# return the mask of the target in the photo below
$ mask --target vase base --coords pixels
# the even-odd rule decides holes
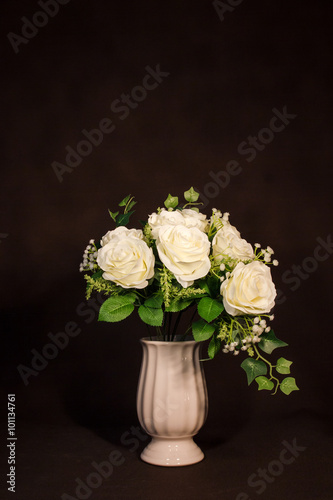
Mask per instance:
[[[182,438],[176,439],[153,437],[151,442],[146,447],[141,454],[141,459],[146,462],[154,465],[163,466],[184,466],[194,464],[203,460],[204,454],[191,437]]]

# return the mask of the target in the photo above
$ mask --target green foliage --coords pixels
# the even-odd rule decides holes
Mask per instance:
[[[178,197],[173,197],[170,193],[167,198],[164,202],[164,204],[167,209],[171,208],[172,209],[177,207],[178,205]]]
[[[163,311],[161,308],[147,307],[146,304],[147,301],[142,305],[138,308],[138,313],[142,321],[151,326],[159,327],[162,326],[163,322]]]
[[[108,298],[100,307],[99,316],[98,321],[114,322],[118,322],[123,320],[129,316],[134,310],[135,294],[128,294],[123,296],[116,296]]]
[[[134,201],[134,197],[130,196],[132,195],[127,195],[118,205],[120,207],[124,207],[123,215],[122,213],[121,215],[119,211],[113,212],[109,210],[109,214],[116,224],[117,228],[119,226],[125,226],[129,222],[130,216],[135,212],[130,210],[133,208],[136,203],[136,201]]]
[[[285,394],[288,395],[292,392],[300,389],[296,386],[295,378],[291,377],[287,377],[281,382],[280,387],[281,391]]]
[[[273,350],[279,347],[283,347],[289,345],[284,342],[278,339],[277,338],[274,333],[272,329],[271,331],[267,333],[263,333],[261,337],[261,340],[258,345],[263,352],[270,354],[274,351]]]
[[[220,338],[216,337],[214,334],[210,341],[208,348],[208,354],[210,359],[213,359],[218,352],[220,351],[222,343],[221,342]]]
[[[264,375],[267,373],[267,368],[266,364],[262,361],[258,360],[248,357],[241,363],[241,367],[245,370],[247,377],[248,384],[249,386],[252,382],[257,376]]]
[[[192,186],[189,190],[184,192],[184,196],[185,200],[189,202],[190,203],[196,202],[198,199],[200,194],[199,193],[195,191],[193,187]]]
[[[203,341],[209,339],[213,334],[215,330],[215,326],[206,322],[206,321],[202,319],[198,319],[200,320],[193,322],[192,326],[192,330],[193,336],[196,341]]]
[[[215,299],[213,299],[209,297],[204,297],[199,301],[198,306],[198,312],[201,317],[209,323],[218,317],[224,309],[224,308],[223,304],[219,301]]]
[[[86,292],[86,299],[88,300],[91,296],[93,292],[102,293],[109,296],[111,295],[115,295],[120,293],[122,289],[118,286],[112,282],[104,279],[100,275],[100,273],[96,273],[94,276],[84,275],[84,279],[87,281]]]
[[[274,383],[266,377],[264,376],[259,376],[255,378],[255,379],[258,384],[258,390],[272,390],[274,387]]]
[[[292,363],[292,361],[288,361],[288,360],[282,357],[277,360],[277,362],[276,369],[278,373],[283,374],[290,374],[290,367]]]

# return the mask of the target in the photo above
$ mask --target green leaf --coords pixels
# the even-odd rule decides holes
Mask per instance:
[[[287,377],[281,382],[280,387],[281,391],[285,394],[288,395],[292,392],[299,389],[296,384],[295,379],[296,378],[291,377]]]
[[[173,197],[170,193],[167,198],[164,203],[164,204],[166,208],[176,208],[178,204],[178,197]]]
[[[208,347],[208,354],[211,360],[212,359],[213,359],[217,353],[218,353],[221,348],[222,343],[221,340],[214,335],[211,340]]]
[[[118,216],[119,212],[120,211],[115,212],[111,212],[109,209],[109,213],[112,219],[116,222],[116,217]]]
[[[264,376],[259,376],[255,378],[255,379],[258,384],[258,390],[272,390],[274,387],[274,383],[270,380]]]
[[[224,309],[224,308],[223,304],[215,299],[213,299],[209,297],[204,297],[199,301],[198,306],[198,312],[201,317],[209,323],[218,317]]]
[[[266,353],[271,354],[274,349],[281,347],[287,346],[288,344],[278,339],[275,335],[272,329],[270,332],[262,334],[261,336],[261,340],[258,344],[261,350],[265,352]]]
[[[131,211],[126,213],[118,215],[116,218],[116,225],[119,226],[125,226],[129,221],[130,216],[135,212],[133,211]]]
[[[160,309],[162,305],[163,301],[163,296],[161,295],[155,295],[145,300],[144,303],[145,306],[151,308]]]
[[[192,300],[185,300],[179,299],[181,300],[175,300],[171,301],[169,306],[167,307],[165,307],[165,311],[168,312],[178,312],[183,310],[187,308],[192,302]]]
[[[195,191],[193,187],[192,186],[189,190],[184,192],[184,196],[185,200],[189,202],[189,203],[196,202],[198,199],[200,194],[199,193]]]
[[[119,206],[126,206],[126,205],[130,199],[131,197],[130,193],[129,195],[124,198],[119,204]]]
[[[215,326],[207,323],[207,322],[202,319],[200,319],[192,324],[192,330],[193,336],[196,341],[203,341],[209,339],[213,334],[215,330]]]
[[[126,208],[126,212],[130,211],[137,202],[133,200],[128,204],[128,206]]]
[[[251,383],[257,376],[264,375],[267,373],[267,368],[266,364],[262,361],[260,360],[256,360],[250,357],[248,357],[242,362],[241,366],[245,371],[247,376],[248,384],[249,386]]]
[[[105,271],[102,270],[100,270],[98,271],[91,276],[92,279],[96,280],[102,277],[103,272]]]
[[[289,374],[290,372],[290,367],[292,363],[292,361],[288,361],[288,360],[282,357],[277,360],[277,362],[276,369],[278,373],[283,374]]]
[[[113,322],[117,322],[121,321],[127,317],[133,312],[134,308],[133,301],[134,303],[133,296],[134,294],[129,294],[124,296],[116,296],[108,298],[101,306],[100,308],[98,320],[100,321]]]
[[[163,311],[161,308],[157,308],[147,307],[145,305],[141,305],[138,309],[138,313],[142,321],[151,326],[162,326],[163,322]]]

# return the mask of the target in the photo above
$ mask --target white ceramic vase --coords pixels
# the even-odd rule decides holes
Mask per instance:
[[[202,364],[199,359],[201,344],[193,340],[177,341],[161,341],[156,339],[142,338],[141,342],[143,349],[143,356],[137,392],[137,414],[142,427],[153,439],[142,452],[141,457],[145,462],[161,466],[181,466],[193,464],[201,461],[204,457],[203,453],[193,440],[193,436],[199,431],[206,419],[208,408],[208,402],[206,384]]]

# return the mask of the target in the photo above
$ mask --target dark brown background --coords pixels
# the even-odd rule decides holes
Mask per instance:
[[[2,1],[2,43],[1,124],[2,156],[0,234],[2,298],[3,388],[1,402],[5,408],[7,391],[17,393],[17,495],[29,499],[58,499],[65,492],[74,496],[76,476],[83,479],[92,471],[91,461],[104,461],[114,447],[126,457],[126,462],[90,496],[95,499],[169,498],[168,486],[174,498],[219,498],[234,500],[243,491],[255,499],[259,495],[246,484],[249,475],[278,457],[282,441],[295,439],[308,449],[266,489],[263,499],[295,498],[329,500],[333,499],[330,421],[332,392],[331,349],[332,257],[319,263],[294,292],[282,274],[312,256],[319,236],[325,240],[331,233],[332,207],[331,112],[331,10],[312,1],[290,2],[243,1],[221,21],[211,1],[155,2],[70,1],[15,54],[6,34],[21,34],[23,15],[30,19],[40,8],[35,1]],[[287,397],[279,395],[274,398],[247,385],[238,358],[223,356],[205,365],[210,405],[209,417],[198,438],[207,458],[199,465],[178,470],[165,470],[144,464],[120,441],[123,433],[138,424],[135,411],[135,392],[141,357],[138,339],[146,334],[145,327],[133,318],[116,325],[98,324],[96,315],[80,316],[76,309],[84,300],[84,281],[78,270],[84,248],[90,238],[98,238],[114,227],[107,211],[130,192],[139,202],[131,223],[136,224],[163,203],[169,192],[179,196],[192,185],[205,193],[211,172],[218,174],[231,159],[238,161],[243,170],[206,205],[207,215],[214,206],[231,213],[231,221],[249,241],[272,246],[281,265],[272,272],[282,298],[276,309],[275,332],[291,345],[279,354],[295,361],[291,368],[301,390]],[[25,386],[17,373],[17,365],[30,366],[33,348],[40,352],[48,341],[48,332],[61,332],[69,321],[77,322],[82,332],[53,360]],[[110,118],[116,127],[60,184],[50,164],[55,161],[65,163],[66,146],[74,147],[84,138],[81,131],[95,129],[102,118]],[[142,83],[146,66],[157,67],[170,74],[123,120],[109,109],[112,102]],[[268,125],[274,108],[283,109],[298,116],[249,162],[238,151],[239,144]],[[4,460],[4,478],[8,467]]]

